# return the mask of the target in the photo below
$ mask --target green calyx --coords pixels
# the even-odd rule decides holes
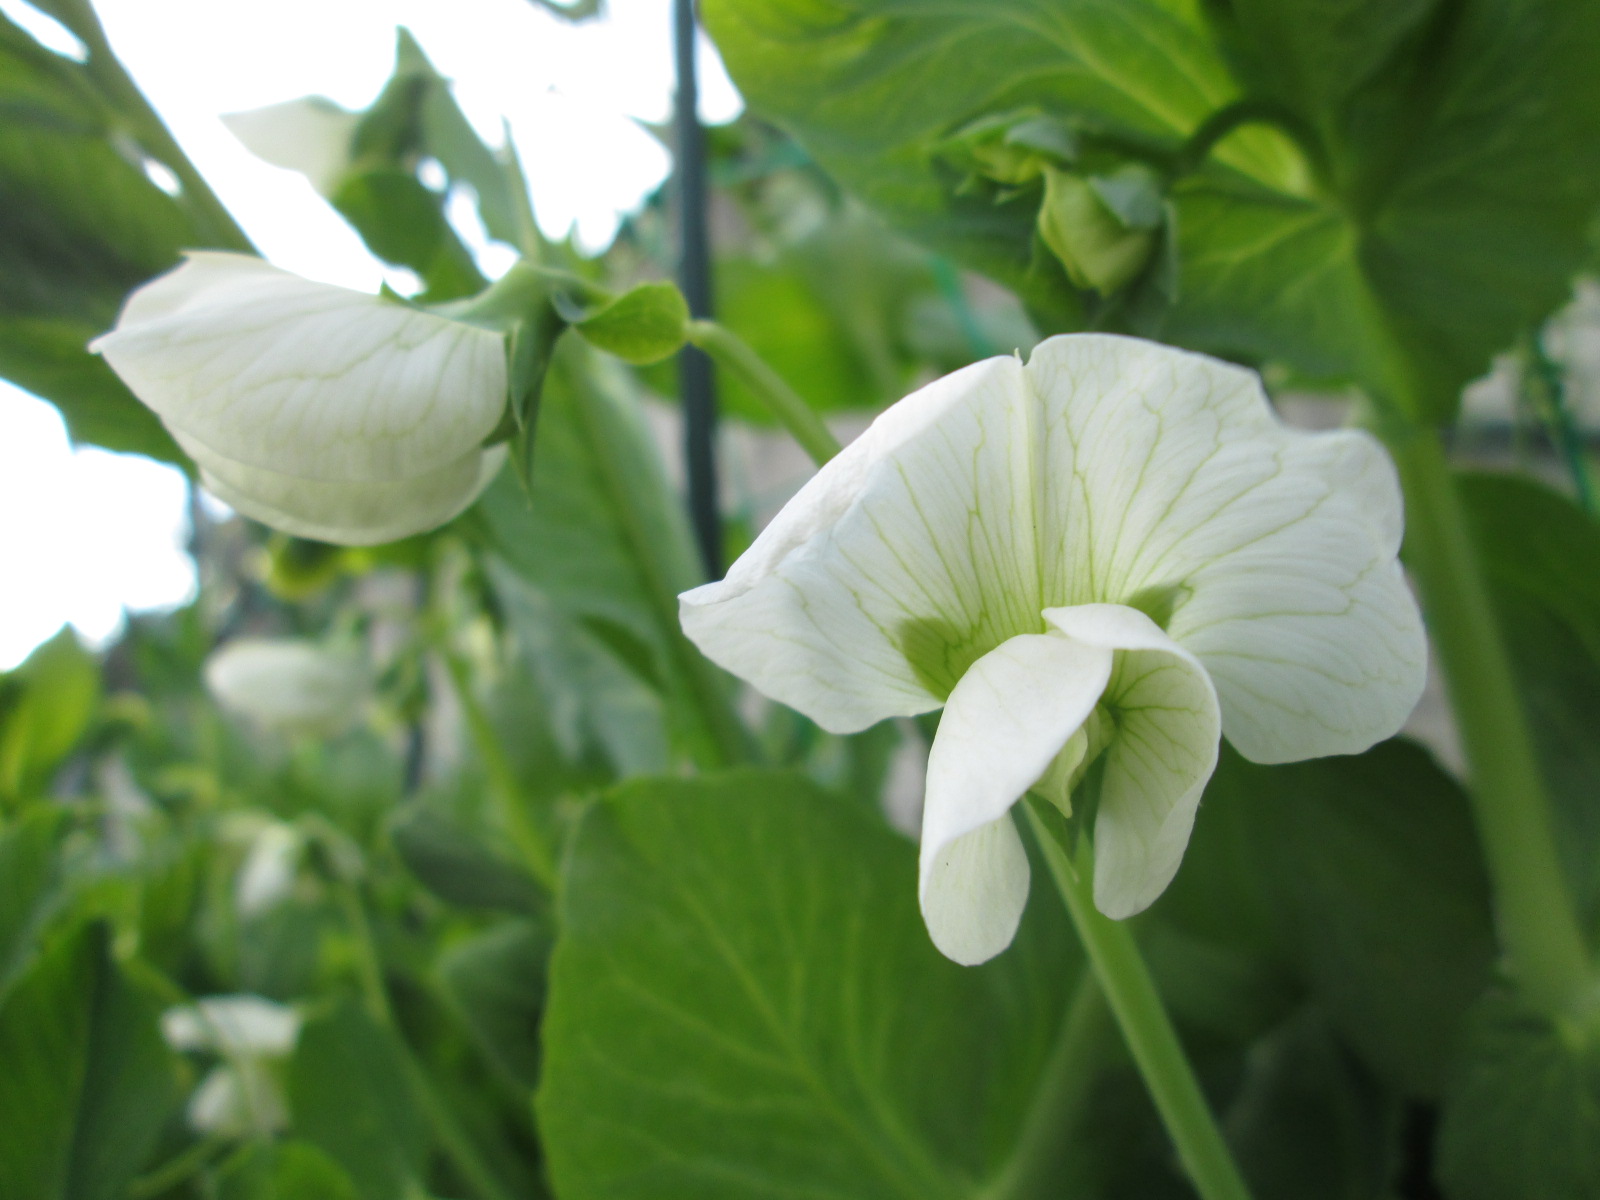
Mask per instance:
[[[1045,190],[1037,221],[1038,234],[1062,264],[1073,284],[1108,296],[1135,280],[1156,251],[1165,211],[1158,174],[1141,164],[1128,164],[1108,174],[1088,176],[1071,171],[1048,168],[1044,171]]]

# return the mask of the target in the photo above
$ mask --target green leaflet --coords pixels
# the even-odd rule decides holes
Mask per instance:
[[[1078,974],[1058,908],[1040,893],[1017,948],[991,965],[968,971],[945,960],[930,946],[915,905],[915,851],[866,812],[786,773],[737,772],[698,781],[654,780],[623,787],[590,812],[569,853],[544,1036],[545,1062],[538,1106],[554,1189],[567,1200],[613,1197],[904,1197],[974,1197],[1005,1165]]]
[[[1128,329],[1213,353],[1280,362],[1313,379],[1353,381],[1434,419],[1451,413],[1461,385],[1487,368],[1490,354],[1560,302],[1585,255],[1585,232],[1600,192],[1600,83],[1586,64],[1600,35],[1600,10],[1579,0],[1465,0],[1461,4],[1336,0],[1294,5],[1255,3],[1199,7],[1170,0],[974,0],[931,6],[888,0],[829,3],[707,0],[706,21],[752,107],[788,127],[842,183],[912,235],[1021,290],[1044,320],[1058,329],[1079,324],[1078,305],[1058,267],[1040,261],[1030,233],[1040,202],[1038,188],[963,190],[964,172],[942,154],[949,137],[988,115],[1031,109],[1070,125],[1109,159],[1170,165],[1203,121],[1244,100],[1255,106],[1251,118],[1219,140],[1200,169],[1172,185],[1177,244],[1175,300],[1143,287],[1116,318]]]

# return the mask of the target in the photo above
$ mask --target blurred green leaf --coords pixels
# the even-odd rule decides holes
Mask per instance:
[[[178,199],[164,192],[144,173],[147,149],[93,69],[44,48],[0,14],[0,374],[57,405],[73,439],[180,463],[186,460],[158,420],[86,346],[91,339],[111,326],[127,292],[177,263],[180,249],[210,245]]]
[[[1561,495],[1529,479],[1473,473],[1459,478],[1476,544],[1490,580],[1502,628],[1509,643],[1558,828],[1558,845],[1573,893],[1591,927],[1600,916],[1600,814],[1593,798],[1600,793],[1600,677],[1600,525]]]
[[[596,311],[572,314],[572,327],[592,345],[633,364],[645,365],[663,360],[677,353],[685,344],[690,316],[686,301],[675,285],[669,282],[639,284]]]
[[[930,945],[915,903],[915,849],[863,810],[791,775],[742,771],[699,781],[644,781],[624,787],[589,812],[566,859],[560,936],[552,963],[539,1113],[555,1191],[571,1200],[605,1197],[918,1197],[971,1196],[1004,1169],[1059,1027],[1078,967],[1057,907],[1039,894],[1016,946],[992,964],[970,970],[945,961]]]
[[[446,995],[483,1055],[516,1089],[530,1089],[537,1083],[540,1058],[539,1023],[545,1002],[547,966],[551,948],[551,935],[543,925],[520,919],[501,923],[449,947],[439,959],[438,974]]]
[[[486,283],[469,253],[444,216],[442,198],[424,186],[413,173],[387,166],[346,174],[330,201],[360,234],[370,250],[384,261],[413,270],[426,285],[424,297],[429,302],[453,299],[479,291]]]
[[[0,797],[20,797],[43,789],[50,776],[86,733],[100,702],[100,671],[93,657],[84,650],[71,628],[66,628],[39,647],[15,671],[0,679]]]
[[[1445,1097],[1439,1140],[1439,1178],[1452,1200],[1587,1200],[1600,1193],[1600,1041],[1592,1024],[1581,1028],[1522,1009],[1511,994],[1498,992],[1486,998],[1475,1014],[1466,1054]]]
[[[246,1148],[239,1157],[231,1161],[217,1182],[217,1200],[358,1200],[358,1194],[349,1177],[335,1161],[309,1143],[297,1141],[253,1145]]]
[[[1221,1120],[1257,1200],[1371,1200],[1384,1194],[1396,1152],[1398,1102],[1385,1099],[1340,1042],[1321,1013],[1307,1009],[1252,1047],[1246,1057],[1243,1084]]]
[[[1247,121],[1219,141],[1199,169],[1172,187],[1177,233],[1176,301],[1149,288],[1123,316],[1133,330],[1213,353],[1286,363],[1308,377],[1356,381],[1384,396],[1413,398],[1430,418],[1450,413],[1462,384],[1486,370],[1490,355],[1565,299],[1572,274],[1586,261],[1586,233],[1600,193],[1600,84],[1590,67],[1590,48],[1600,42],[1600,9],[1570,0],[1470,0],[1448,5],[1351,0],[1314,4],[1191,5],[1154,0],[1092,0],[1043,8],[1023,0],[973,0],[931,8],[883,0],[839,4],[706,0],[705,19],[750,105],[790,129],[828,171],[911,235],[1022,291],[1059,329],[1082,320],[1061,276],[1039,270],[1030,233],[1040,201],[1036,185],[1009,192],[960,187],[966,175],[942,153],[951,136],[983,117],[1029,109],[1076,126],[1107,161],[1172,164],[1201,123],[1239,101],[1258,102]]]
[[[158,1030],[159,1003],[123,974],[110,957],[108,930],[92,923],[61,939],[34,964],[0,1003],[0,1169],[0,1194],[11,1200],[121,1200],[130,1181],[146,1165],[161,1129],[178,1103],[177,1064]]]
[[[24,814],[21,819],[0,833],[0,999],[35,954],[39,935],[59,895],[63,879],[60,845],[68,826],[67,813],[59,808],[41,806]]]
[[[428,1160],[431,1143],[428,1123],[417,1106],[402,1047],[396,1046],[393,1035],[353,1002],[346,1001],[304,1025],[287,1072],[293,1130],[342,1165],[364,1200],[390,1200],[415,1193]]]
[[[389,830],[398,855],[420,883],[439,898],[460,907],[537,915],[548,911],[548,901],[533,878],[520,866],[488,848],[477,836],[422,803],[413,802],[397,812]]]
[[[1223,960],[1265,992],[1224,990],[1268,1018],[1288,975],[1322,1008],[1336,1029],[1380,1078],[1408,1095],[1436,1095],[1461,1038],[1465,1012],[1489,983],[1495,953],[1487,889],[1465,795],[1422,749],[1392,740],[1362,755],[1272,767],[1255,766],[1227,749],[1206,794],[1192,845],[1174,885],[1152,910],[1155,918],[1239,957]],[[1179,977],[1172,982],[1179,995],[1196,983]]]

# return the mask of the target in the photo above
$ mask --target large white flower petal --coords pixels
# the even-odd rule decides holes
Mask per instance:
[[[1053,759],[1094,710],[1112,672],[1112,650],[1045,634],[1015,636],[976,661],[952,690],[929,757],[920,858],[919,898],[931,938],[944,955],[967,965],[987,960],[1009,945],[1026,902],[1029,872],[1026,856],[1008,814],[1010,807],[1043,775]]]
[[[1124,918],[1144,909],[1160,895],[1176,872],[1189,839],[1201,795],[1217,761],[1221,726],[1217,695],[1203,666],[1140,611],[1116,605],[1093,604],[1045,610],[1045,619],[1075,643],[1115,651],[1115,661],[1101,704],[1115,726],[1105,747],[1099,804],[1094,826],[1094,893],[1096,906],[1109,917]]]
[[[132,390],[168,424],[238,463],[311,479],[375,482],[417,476],[459,460],[485,439],[499,422],[506,402],[506,364],[503,335],[412,309],[400,303],[300,278],[244,255],[193,253],[182,266],[133,293],[114,330],[92,343]]]
[[[1035,350],[1026,374],[1040,400],[1041,506],[1043,592],[1047,603],[1111,602],[1170,609],[1167,631],[1205,665],[1219,693],[1227,737],[1247,756],[1262,762],[1360,751],[1396,731],[1420,695],[1427,657],[1420,616],[1396,564],[1402,505],[1393,469],[1376,441],[1358,432],[1310,433],[1289,429],[1274,416],[1255,374],[1212,359],[1133,339],[1099,334],[1050,338]]]
[[[969,664],[1018,630],[1039,628],[1031,507],[1030,407],[1019,362],[993,358],[949,375],[899,402],[806,484],[722,580],[681,596],[682,627],[708,657],[834,732],[853,732],[885,718],[935,709]]]
[[[300,478],[243,465],[224,457],[189,436],[178,434],[178,441],[199,465],[206,488],[236,510],[271,527],[301,537],[347,546],[379,545],[441,526],[469,507],[497,473],[506,456],[505,446],[470,451],[460,459],[414,478],[380,482],[332,482]]]

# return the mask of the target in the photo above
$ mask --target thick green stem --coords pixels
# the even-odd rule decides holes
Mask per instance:
[[[689,341],[704,351],[719,365],[737,377],[758,396],[819,466],[835,456],[842,447],[814,410],[746,343],[728,329],[711,321],[695,320],[689,325]]]
[[[1411,426],[1386,431],[1404,486],[1407,503],[1407,561],[1420,592],[1468,761],[1474,811],[1493,888],[1498,925],[1516,982],[1527,997],[1550,1013],[1568,1012],[1588,1001],[1592,985],[1590,960],[1558,854],[1549,807],[1519,691],[1443,447],[1434,431]]]
[[[1202,1200],[1249,1200],[1249,1192],[1207,1103],[1135,941],[1126,924],[1106,918],[1095,906],[1092,894],[1092,860],[1086,840],[1074,864],[1050,821],[1060,817],[1047,803],[1030,797],[1023,804],[1042,848],[1052,876],[1080,936],[1100,985],[1188,1176]]]
[[[1041,1069],[1039,1083],[1011,1154],[996,1179],[979,1193],[978,1200],[1020,1200],[1048,1193],[1073,1130],[1087,1105],[1099,1064],[1104,1060],[1112,1032],[1104,995],[1092,971],[1086,970],[1076,989],[1048,1060]]]
[[[466,664],[441,636],[435,642],[450,678],[471,738],[485,772],[490,792],[500,812],[502,822],[527,867],[547,890],[554,891],[557,876],[556,857],[544,832],[529,810],[524,792],[493,723],[473,688],[471,676]]]

